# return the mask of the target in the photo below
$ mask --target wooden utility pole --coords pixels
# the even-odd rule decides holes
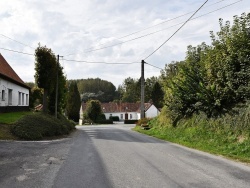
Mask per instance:
[[[143,59],[141,62],[141,118],[139,119],[145,118],[145,114],[144,99],[144,63],[145,63]]]
[[[57,55],[57,59],[56,74],[56,88],[55,103],[55,118],[57,118],[57,113],[58,109],[57,111],[58,101],[58,76],[59,62],[59,55]]]

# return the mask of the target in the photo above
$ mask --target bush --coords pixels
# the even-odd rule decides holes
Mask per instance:
[[[148,122],[152,119],[150,118],[143,118],[141,119],[136,122],[136,123],[137,126],[141,126],[143,124],[148,124]]]
[[[45,137],[50,137],[69,134],[74,128],[74,124],[70,123],[64,116],[60,115],[59,114],[58,119],[57,119],[50,115],[47,115],[39,113],[37,114],[27,115],[20,119],[12,126],[11,131],[14,135],[22,139],[29,140],[39,140],[44,138]]]
[[[102,124],[113,124],[113,121],[111,120],[100,120],[95,123]]]
[[[137,124],[135,123],[139,120],[124,120],[124,124]]]
[[[110,116],[109,119],[113,121],[119,121],[119,116]]]

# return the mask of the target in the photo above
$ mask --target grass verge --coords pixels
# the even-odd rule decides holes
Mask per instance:
[[[0,124],[12,124],[24,116],[34,113],[32,112],[14,112],[10,113],[0,113]]]
[[[134,130],[139,132],[145,134],[164,140],[183,145],[192,148],[200,150],[207,152],[243,162],[250,163],[250,141],[248,132],[236,132],[230,131],[225,128],[216,128],[200,126],[191,126],[193,127],[180,126],[175,128],[173,127],[162,127],[156,126],[148,130],[142,130],[138,125]]]

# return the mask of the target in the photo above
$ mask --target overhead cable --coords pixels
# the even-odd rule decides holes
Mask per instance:
[[[18,41],[7,36],[3,34],[0,34],[2,36],[17,43],[22,44],[20,45],[26,46],[30,48],[35,49],[35,48],[31,46],[24,43]]]
[[[0,49],[13,52],[22,54],[34,56],[34,54],[27,53],[19,51],[8,49],[0,47]]]
[[[156,49],[145,58],[143,59],[145,60],[151,56],[157,51],[167,42],[179,31],[182,27],[184,27],[185,24],[189,21],[190,21],[191,18],[208,2],[208,0],[207,0],[197,9],[198,10],[194,12],[181,26],[181,27],[180,27],[166,40]]]

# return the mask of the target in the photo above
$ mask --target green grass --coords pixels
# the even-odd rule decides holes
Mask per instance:
[[[14,123],[21,118],[26,115],[31,114],[33,113],[31,112],[14,112],[10,113],[0,113],[0,124],[12,124]]]
[[[200,150],[214,154],[219,155],[236,160],[249,163],[250,161],[250,141],[249,137],[250,135],[250,131],[234,132],[226,128],[218,127],[213,128],[209,127],[201,126],[195,125],[197,126],[188,127],[184,126],[180,126],[176,128],[172,127],[160,127],[155,126],[149,130],[143,130],[139,127],[136,127],[134,130],[160,139],[176,143],[192,148]]]

